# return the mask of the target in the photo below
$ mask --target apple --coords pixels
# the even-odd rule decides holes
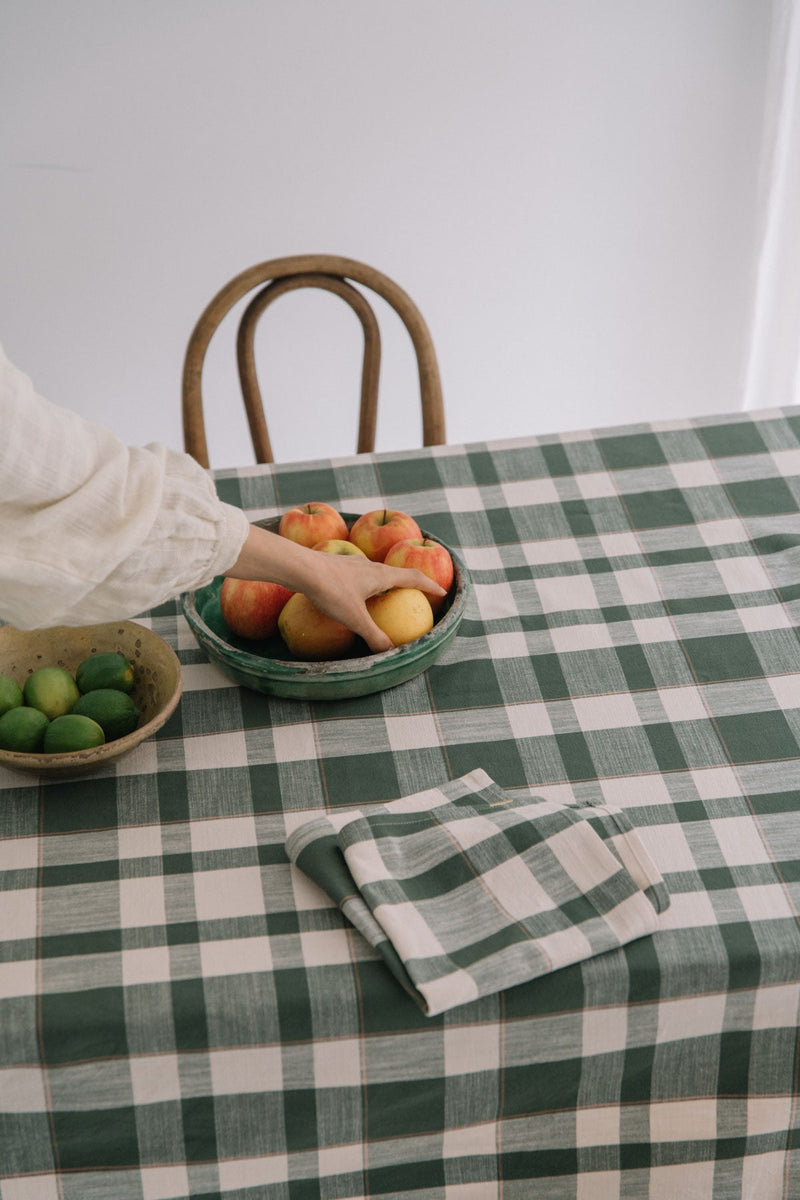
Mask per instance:
[[[408,568],[418,569],[448,592],[452,584],[454,575],[454,567],[451,555],[441,543],[429,538],[410,538],[393,544],[387,553],[384,561],[387,565]],[[440,610],[447,596],[438,597],[427,596],[434,614]]]
[[[431,630],[433,626],[433,612],[426,593],[414,588],[396,587],[367,599],[366,605],[371,617],[383,632],[387,634],[396,646],[406,644],[415,640]]]
[[[399,510],[385,509],[377,509],[362,515],[354,523],[350,530],[349,540],[359,547],[367,557],[374,561],[382,562],[391,546],[397,542],[405,539],[422,537],[420,529],[413,517]]]
[[[223,617],[230,630],[243,638],[259,640],[271,637],[277,632],[279,614],[294,592],[274,582],[245,580],[237,578],[226,578],[223,582],[220,593],[220,605]]]
[[[324,613],[303,593],[295,593],[284,606],[278,619],[278,630],[287,647],[295,657],[305,660],[325,660],[341,658],[351,650],[357,641],[356,635],[344,625]]]
[[[278,534],[309,548],[326,539],[348,539],[348,530],[344,518],[331,506],[324,502],[311,502],[288,509],[279,520]]]
[[[345,539],[332,538],[320,542],[312,547],[314,550],[330,554],[348,555],[355,556],[366,557],[363,551],[358,548],[355,544]]]

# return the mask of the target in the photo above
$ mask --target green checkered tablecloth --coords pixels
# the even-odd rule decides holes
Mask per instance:
[[[791,409],[218,473],[219,493],[258,519],[308,499],[325,499],[352,513],[386,504],[413,512],[423,527],[460,549],[475,585],[459,634],[428,673],[377,696],[318,704],[267,698],[236,686],[204,659],[175,603],[141,618],[177,648],[186,686],[177,712],[156,736],[97,775],[56,783],[0,772],[0,1200],[402,1200],[739,1200],[796,1200],[800,1195],[798,1010],[800,1003],[800,410]],[[622,810],[663,879],[670,898],[652,934],[431,1015],[401,987],[381,953],[287,854],[287,840],[314,819],[356,809],[370,813],[481,770],[515,803],[538,802],[595,822],[591,808]]]

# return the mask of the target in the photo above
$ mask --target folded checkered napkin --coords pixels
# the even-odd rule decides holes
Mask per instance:
[[[381,954],[395,976],[430,1016],[611,949],[654,931],[658,915],[670,902],[663,880],[624,813],[603,805],[582,808],[560,805],[538,798],[510,798],[480,769],[455,780],[388,804],[331,813],[298,826],[286,840],[289,858],[336,902],[345,916]]]

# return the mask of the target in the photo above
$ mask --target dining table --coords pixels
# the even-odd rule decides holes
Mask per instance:
[[[205,655],[177,598],[134,618],[168,642],[180,659],[184,693],[173,715],[150,739],[94,772],[62,780],[0,768],[0,1200],[537,1200],[797,1200],[800,1196],[800,409],[790,407],[212,471],[219,496],[258,521],[318,499],[350,514],[397,508],[454,551],[469,571],[470,589],[458,633],[426,670],[386,690],[347,698],[292,699],[245,688]],[[563,904],[570,953],[530,953],[528,975],[508,974],[487,944],[479,986],[455,953],[457,988],[429,1003],[353,917],[349,900],[307,869],[296,841],[321,828],[334,875],[344,861],[340,830],[391,831],[475,792],[515,818],[514,845],[549,842],[537,819],[583,832],[636,883],[632,844],[651,873],[633,889],[645,923],[605,942],[582,935],[584,892]],[[478,871],[449,914],[469,926],[484,899]],[[399,938],[419,917],[405,901],[396,922]],[[574,870],[593,872],[593,850],[574,853]],[[545,886],[532,869],[519,888]]]

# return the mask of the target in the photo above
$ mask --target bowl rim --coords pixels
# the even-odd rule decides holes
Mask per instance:
[[[183,679],[180,661],[173,647],[155,631],[137,621],[123,620],[116,622],[104,622],[93,625],[62,627],[67,629],[123,628],[158,639],[168,651],[168,658],[174,659],[177,680],[175,689],[162,709],[147,722],[130,733],[96,746],[82,750],[44,753],[40,752],[25,752],[0,749],[0,765],[28,770],[33,769],[43,774],[96,763],[101,765],[106,760],[110,761],[134,748],[164,725],[177,707],[183,693]],[[36,634],[36,630],[18,632]],[[0,637],[5,626],[0,626]]]
[[[184,614],[193,631],[198,628],[209,645],[223,660],[228,659],[239,668],[276,681],[307,681],[319,679],[330,683],[359,680],[367,676],[372,677],[405,661],[425,656],[433,644],[437,646],[453,626],[460,623],[472,585],[470,573],[459,553],[434,534],[421,529],[422,536],[440,544],[451,554],[456,570],[453,595],[449,607],[429,632],[411,642],[384,651],[335,660],[276,659],[234,646],[212,630],[199,613],[195,599],[200,588],[182,594],[181,601]],[[280,518],[273,516],[252,523],[274,531]],[[342,513],[348,524],[362,514]],[[205,587],[214,587],[218,577]]]

